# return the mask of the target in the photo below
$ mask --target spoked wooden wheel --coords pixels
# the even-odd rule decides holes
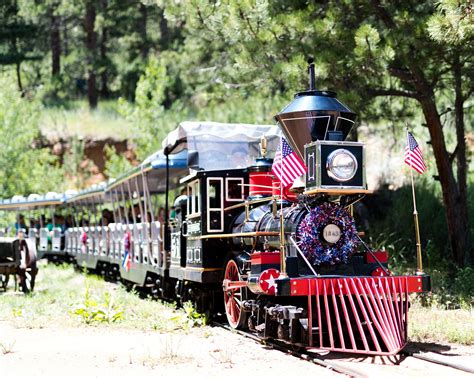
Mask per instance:
[[[9,279],[9,275],[7,274],[0,274],[0,289],[5,290],[7,290],[6,289],[8,285]]]
[[[242,328],[246,325],[247,313],[243,311],[242,305],[243,301],[243,293],[246,288],[224,288],[224,301],[227,318],[230,326],[235,329]],[[242,281],[239,272],[237,264],[234,260],[229,260],[225,270],[224,281],[231,282]]]
[[[26,294],[32,292],[34,288],[34,282],[35,278],[28,271],[23,273],[25,275],[24,276],[20,278],[20,284],[22,292]]]

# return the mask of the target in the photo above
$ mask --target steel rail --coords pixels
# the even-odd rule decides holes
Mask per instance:
[[[448,362],[445,358],[440,358],[436,358],[433,354],[421,352],[413,352],[403,351],[399,353],[405,356],[414,358],[422,360],[428,362],[441,365],[455,369],[463,371],[474,374],[474,368],[461,364]],[[440,357],[445,357],[441,355],[440,355]]]
[[[227,325],[213,320],[210,325],[217,326],[240,335],[253,340],[261,344],[272,348],[281,352],[289,354],[296,357],[340,374],[355,378],[364,378],[369,376],[361,372],[341,365],[333,362],[329,362],[317,354],[305,351],[306,352],[299,352],[290,348],[286,344],[263,339],[252,333],[234,329]]]

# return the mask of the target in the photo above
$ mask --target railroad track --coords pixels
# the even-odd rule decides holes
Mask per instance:
[[[288,346],[282,343],[263,339],[253,333],[240,330],[236,330],[225,324],[214,320],[211,324],[225,329],[251,339],[259,343],[276,350],[286,353],[315,364],[337,373],[351,377],[359,378],[368,377],[365,373],[354,369],[343,366],[335,362],[326,360],[321,356],[315,353],[305,351],[301,352],[292,349]]]
[[[355,364],[361,362],[353,361],[344,361],[344,356],[339,359],[332,354],[330,359],[317,353],[306,351],[301,352],[293,349],[286,344],[270,340],[265,340],[253,333],[240,330],[235,330],[228,325],[214,320],[211,325],[223,328],[230,331],[251,339],[256,342],[271,348],[315,364],[342,375],[358,378],[369,377],[369,373],[360,369],[346,366],[348,364]],[[434,365],[442,365],[451,369],[464,372],[469,373],[474,375],[474,368],[466,365],[450,362],[448,357],[436,353],[424,352],[413,352],[403,351],[393,358],[396,360],[411,358],[421,360]],[[381,365],[382,368],[386,368],[386,365]]]
[[[429,352],[409,352],[403,351],[399,354],[409,357],[422,360],[428,362],[435,364],[441,365],[462,371],[469,373],[474,374],[474,368],[463,364],[449,362],[446,357],[437,353]]]

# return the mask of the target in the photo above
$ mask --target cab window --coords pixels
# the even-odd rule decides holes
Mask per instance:
[[[188,208],[188,216],[190,216],[200,214],[200,199],[199,180],[196,180],[188,184],[187,188],[188,202],[187,204]]]
[[[243,201],[244,199],[244,182],[243,178],[227,178],[226,181],[226,201],[234,202]]]
[[[224,205],[223,198],[223,178],[207,178],[207,226],[208,232],[223,232],[223,209]]]

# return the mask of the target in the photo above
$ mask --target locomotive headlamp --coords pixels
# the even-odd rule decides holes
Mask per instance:
[[[351,190],[353,194],[359,191],[366,191],[364,148],[363,144],[358,142],[344,141],[318,141],[305,145],[305,160],[307,168],[306,179],[306,190],[311,191],[322,192],[326,190]]]
[[[346,182],[352,179],[355,175],[357,171],[358,165],[356,157],[349,151],[345,149],[337,149],[330,153],[327,159],[326,167],[328,176],[335,180],[339,182]]]

